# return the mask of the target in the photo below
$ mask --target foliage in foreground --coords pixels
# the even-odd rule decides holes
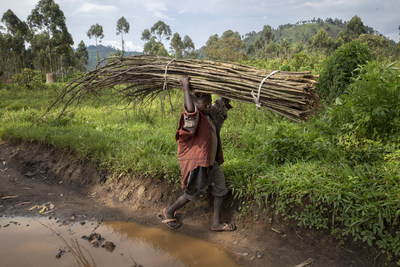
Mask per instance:
[[[338,103],[309,123],[296,124],[271,113],[258,112],[253,105],[235,103],[222,132],[226,162],[223,167],[234,195],[245,202],[240,209],[245,213],[248,203],[256,203],[263,207],[272,206],[276,212],[288,219],[296,221],[300,226],[329,229],[338,237],[360,240],[387,253],[388,258],[400,258],[400,234],[398,222],[400,214],[400,190],[398,186],[400,177],[399,108],[396,104],[399,96],[399,70],[381,63],[372,62],[358,70],[361,74]],[[31,125],[58,94],[61,89],[55,86],[40,90],[26,90],[16,86],[1,86],[0,93],[1,103],[0,136],[48,143],[60,148],[74,150],[79,158],[87,158],[94,161],[102,168],[108,168],[117,173],[123,172],[144,175],[152,179],[164,177],[179,184],[179,171],[176,155],[176,144],[173,137],[182,102],[180,92],[176,91],[172,93],[173,105],[177,111],[171,116],[161,114],[159,100],[142,111],[116,109],[105,99],[89,98],[74,110],[59,120],[55,120],[56,115],[50,115],[37,125]]]
[[[359,138],[363,138],[375,140],[386,140],[392,138],[399,138],[400,126],[400,80],[399,69],[390,64],[379,62],[372,62],[364,66],[360,66],[357,70],[360,74],[343,96],[330,110],[328,125],[337,130],[343,134],[350,133]]]
[[[21,73],[13,75],[12,79],[12,83],[16,84],[27,89],[33,90],[34,89],[43,89],[44,87],[44,75],[40,73],[42,72],[31,70],[33,69],[26,68],[24,69],[23,69]]]
[[[356,41],[352,41],[345,44],[336,50],[333,55],[327,58],[325,65],[320,74],[319,83],[319,93],[327,102],[331,102],[341,95],[352,81],[352,77],[357,77],[359,73],[357,67],[364,64],[371,59],[370,51],[367,46]]]

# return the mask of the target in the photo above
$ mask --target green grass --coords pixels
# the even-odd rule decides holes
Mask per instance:
[[[250,205],[257,203],[261,209],[270,206],[279,214],[301,226],[328,229],[339,238],[360,240],[385,252],[388,257],[400,258],[400,236],[398,224],[400,213],[400,168],[399,164],[400,148],[398,141],[384,143],[370,140],[364,144],[343,145],[340,138],[324,125],[325,120],[322,115],[310,122],[297,124],[269,112],[258,112],[254,106],[235,102],[221,133],[225,159],[223,169],[234,196],[242,200],[241,212],[246,212]],[[153,179],[165,178],[177,184],[181,181],[176,153],[177,147],[174,136],[182,104],[182,94],[177,90],[172,94],[175,111],[173,115],[161,114],[160,100],[141,110],[125,109],[121,106],[108,105],[103,101],[90,96],[75,109],[56,121],[59,110],[55,110],[38,123],[34,124],[61,91],[62,85],[57,85],[34,91],[26,90],[10,85],[0,85],[0,137],[39,142],[74,151],[77,159],[89,159],[100,167],[116,173],[130,173],[134,179],[136,175]],[[363,157],[366,150],[374,154],[367,158]]]

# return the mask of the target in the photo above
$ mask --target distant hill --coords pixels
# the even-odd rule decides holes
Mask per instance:
[[[294,25],[290,27],[284,27],[280,26],[275,32],[275,42],[280,43],[286,39],[289,43],[293,43],[300,42],[305,43],[309,40],[321,29],[325,29],[328,35],[334,39],[338,36],[339,32],[345,31],[345,26],[336,25],[328,23],[307,23],[309,24],[298,25]]]
[[[273,29],[272,31],[274,35],[274,42],[279,44],[286,40],[291,44],[299,42],[306,43],[321,29],[325,29],[328,35],[334,39],[336,39],[339,33],[346,31],[346,26],[347,22],[340,19],[334,18],[336,19],[328,18],[325,20],[319,19],[321,18],[315,19],[305,21],[301,21],[294,24],[288,24],[280,25],[277,29]],[[253,31],[246,34],[243,39],[247,47],[251,43],[252,43],[256,40],[261,31],[257,32]],[[383,36],[382,34],[375,30],[371,27],[364,25],[367,34],[374,34],[378,35]],[[393,41],[389,40],[392,45]]]
[[[292,44],[299,42],[306,43],[322,28],[326,31],[329,36],[335,40],[340,31],[344,32],[346,28],[346,24],[340,20],[336,20],[328,19],[325,21],[318,19],[319,20],[305,21],[300,23],[292,24],[288,24],[280,25],[277,29],[273,29],[272,31],[274,35],[274,42],[281,43],[285,40]],[[248,45],[256,40],[261,31],[257,32],[253,31],[245,35],[244,42]]]
[[[89,57],[88,61],[87,70],[92,70],[96,67],[97,63],[96,51],[96,47],[95,45],[91,45],[86,47]],[[111,46],[98,45],[99,56],[100,60],[110,56],[111,53],[115,54],[117,50],[117,49]],[[125,51],[125,57],[129,57],[133,55],[138,55],[143,54],[139,52]]]
[[[274,36],[274,42],[279,44],[286,40],[291,44],[294,44],[298,42],[305,44],[322,28],[326,31],[328,35],[334,39],[336,39],[339,33],[340,32],[344,32],[346,29],[346,22],[339,19],[335,19],[327,18],[325,21],[319,18],[318,19],[314,19],[306,21],[301,21],[295,24],[287,24],[281,25],[276,29],[272,29]],[[261,32],[262,26],[259,32],[254,31],[247,33],[243,36],[243,40],[247,47],[256,40]],[[204,46],[196,50],[199,58],[205,58],[205,46]],[[373,29],[365,25],[367,32],[373,32]]]

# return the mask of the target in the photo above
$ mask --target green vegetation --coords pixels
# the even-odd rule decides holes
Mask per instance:
[[[253,105],[235,103],[221,132],[226,161],[223,168],[234,196],[242,201],[241,209],[244,214],[251,204],[258,204],[260,208],[272,207],[277,214],[295,222],[300,226],[330,229],[334,235],[343,240],[349,239],[360,240],[385,252],[389,259],[400,257],[400,234],[398,222],[400,214],[399,184],[400,172],[400,117],[399,98],[400,70],[387,63],[373,61],[360,67],[356,79],[333,105],[329,106],[311,121],[297,124],[271,113],[257,111]],[[29,90],[20,86],[3,84],[0,90],[1,104],[0,137],[5,138],[15,138],[28,141],[37,141],[76,152],[76,158],[93,160],[101,168],[106,168],[116,173],[128,173],[155,179],[165,178],[179,184],[180,178],[174,135],[179,111],[170,116],[161,113],[161,104],[159,99],[144,110],[130,109],[116,109],[112,101],[91,96],[69,113],[56,121],[57,111],[37,122],[38,118],[61,90],[62,84]],[[182,98],[180,90],[174,90],[171,97],[176,111],[182,106]]]
[[[101,43],[101,39],[105,38],[104,37],[103,31],[103,27],[97,23],[96,24],[91,26],[89,30],[87,31],[87,35],[90,39],[93,37],[95,38],[96,46],[96,52],[97,64],[101,63],[100,62],[100,58],[98,52],[98,39]]]
[[[358,76],[357,68],[359,65],[364,64],[370,59],[370,52],[367,46],[363,45],[356,41],[347,43],[335,51],[333,55],[326,60],[325,67],[320,73],[319,86],[319,93],[328,103],[334,100],[343,93],[354,77]]]
[[[36,89],[34,90],[40,89],[44,87],[44,79],[45,81],[44,75],[41,74],[41,72],[32,70],[27,68],[24,68],[20,74],[15,74],[12,79],[12,83],[16,84],[24,88],[29,89]]]
[[[265,24],[260,32],[250,32],[243,37],[231,30],[225,31],[222,36],[212,35],[205,46],[197,50],[189,35],[182,39],[178,32],[173,34],[169,26],[161,20],[142,32],[142,39],[146,42],[143,53],[179,57],[232,61],[272,70],[301,71],[307,70],[319,75],[321,101],[325,105],[311,121],[297,124],[269,112],[258,112],[253,105],[235,103],[221,134],[226,160],[223,168],[234,196],[241,201],[241,210],[244,214],[253,203],[261,209],[271,207],[277,214],[301,226],[328,229],[342,241],[349,239],[360,240],[386,254],[387,258],[397,260],[400,266],[400,191],[399,187],[400,171],[400,72],[398,68],[400,56],[400,44],[388,39],[364,24],[357,15],[347,22],[337,19],[317,19],[282,25],[275,29]],[[72,111],[56,120],[60,109],[39,120],[44,111],[58,95],[65,84],[43,85],[45,72],[55,72],[65,82],[72,79],[87,67],[91,69],[103,58],[111,54],[123,56],[125,52],[98,45],[97,40],[104,37],[99,23],[87,33],[96,40],[96,46],[87,47],[82,41],[76,50],[72,49],[72,39],[66,27],[64,14],[53,0],[40,0],[24,23],[10,10],[4,13],[1,20],[6,28],[0,27],[0,80],[13,83],[0,83],[0,137],[50,144],[58,148],[74,151],[77,159],[88,159],[116,174],[123,173],[154,179],[165,178],[179,185],[180,177],[174,137],[179,111],[171,116],[161,113],[163,104],[158,99],[144,109],[124,109],[123,103],[114,104],[112,99],[104,99],[90,95]],[[117,34],[121,34],[122,48],[124,43],[123,34],[129,32],[129,24],[122,16],[117,22]],[[182,108],[182,96],[180,90],[173,90],[171,100],[176,111]],[[169,52],[162,43],[171,37]],[[125,56],[133,55],[126,51]]]
[[[129,32],[130,26],[129,22],[122,16],[117,22],[117,28],[116,26],[117,34],[117,35],[121,34],[122,55],[124,56],[125,53],[124,44],[123,34],[125,33],[126,34]]]

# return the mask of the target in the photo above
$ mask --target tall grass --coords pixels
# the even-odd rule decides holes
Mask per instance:
[[[245,200],[241,210],[245,213],[248,203],[258,203],[260,208],[271,207],[279,214],[303,227],[330,229],[339,238],[360,240],[383,251],[390,258],[400,258],[400,234],[398,221],[400,214],[400,165],[400,144],[397,132],[385,131],[385,138],[381,139],[375,135],[362,135],[364,131],[356,131],[352,128],[341,127],[339,112],[343,105],[333,107],[311,121],[297,124],[269,112],[259,112],[253,105],[235,103],[221,132],[225,158],[223,166],[230,187],[235,197]],[[1,105],[0,137],[42,142],[56,147],[75,151],[77,159],[88,159],[95,162],[100,168],[105,168],[116,173],[129,173],[155,179],[164,177],[178,184],[180,179],[174,136],[182,104],[182,94],[177,89],[172,95],[175,112],[172,116],[161,113],[161,103],[159,99],[153,105],[140,109],[125,109],[121,106],[109,105],[110,101],[89,97],[73,111],[56,121],[57,110],[38,123],[33,124],[58,94],[62,85],[31,91],[3,84],[0,90]],[[348,105],[350,92],[343,100],[346,113],[346,122],[357,124],[351,117],[351,112],[359,110],[365,115],[368,111],[354,101]],[[367,72],[375,74],[371,77],[366,73],[355,83],[353,91],[359,95],[369,80],[376,82],[381,79],[375,77],[377,65]],[[399,116],[392,112],[394,123],[397,128]],[[379,123],[375,123],[373,133],[379,133]],[[387,83],[394,90],[399,90],[396,83]],[[388,103],[382,96],[381,101]],[[397,71],[390,68],[390,73]],[[384,72],[381,68],[378,73]]]

